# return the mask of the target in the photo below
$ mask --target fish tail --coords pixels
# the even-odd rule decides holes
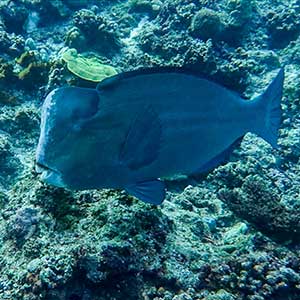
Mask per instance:
[[[272,145],[272,147],[277,148],[278,135],[278,131],[281,124],[282,118],[281,100],[283,92],[284,68],[281,68],[277,75],[270,84],[267,88],[266,91],[255,99],[254,100],[259,108],[261,114],[262,109],[262,119],[259,123],[257,128],[258,129],[254,131],[266,141]]]

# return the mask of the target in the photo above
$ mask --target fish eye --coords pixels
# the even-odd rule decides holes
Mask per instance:
[[[78,123],[74,123],[72,127],[72,128],[74,132],[78,132],[81,131],[82,127],[80,122],[76,122]]]
[[[83,118],[82,113],[80,113],[79,109],[74,109],[71,114],[70,119],[71,117],[71,121],[77,121],[82,118]]]

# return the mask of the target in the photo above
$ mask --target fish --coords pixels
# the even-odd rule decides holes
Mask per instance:
[[[263,93],[249,100],[244,99],[238,94],[213,81],[183,69],[171,68],[150,68],[124,72],[108,78],[99,83],[96,88],[62,87],[54,90],[48,94],[42,105],[40,135],[36,152],[36,169],[42,181],[51,185],[72,190],[107,189],[123,189],[133,196],[147,203],[158,205],[162,203],[166,196],[166,188],[165,179],[174,176],[198,174],[212,170],[229,159],[231,153],[247,132],[251,132],[261,137],[273,147],[277,149],[278,133],[282,118],[281,101],[283,91],[284,69],[280,69],[275,77]]]

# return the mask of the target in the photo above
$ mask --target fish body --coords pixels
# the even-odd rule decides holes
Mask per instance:
[[[237,94],[207,79],[175,69],[150,69],[123,73],[104,80],[94,89],[70,87],[55,90],[48,95],[43,105],[42,111],[41,132],[36,157],[38,171],[42,172],[42,180],[54,185],[79,190],[99,188],[122,188],[146,202],[157,204],[161,203],[166,195],[162,178],[182,174],[188,175],[210,170],[226,160],[237,142],[248,132],[256,133],[276,148],[278,131],[281,120],[280,102],[282,95],[284,73],[282,69],[264,93],[251,101],[244,100]]]

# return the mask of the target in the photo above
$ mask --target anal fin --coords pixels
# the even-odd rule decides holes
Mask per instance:
[[[223,163],[227,162],[234,149],[238,146],[239,146],[244,136],[243,136],[239,138],[234,142],[227,148],[216,156],[203,165],[198,169],[194,172],[196,174],[208,172],[213,169],[222,164]]]

